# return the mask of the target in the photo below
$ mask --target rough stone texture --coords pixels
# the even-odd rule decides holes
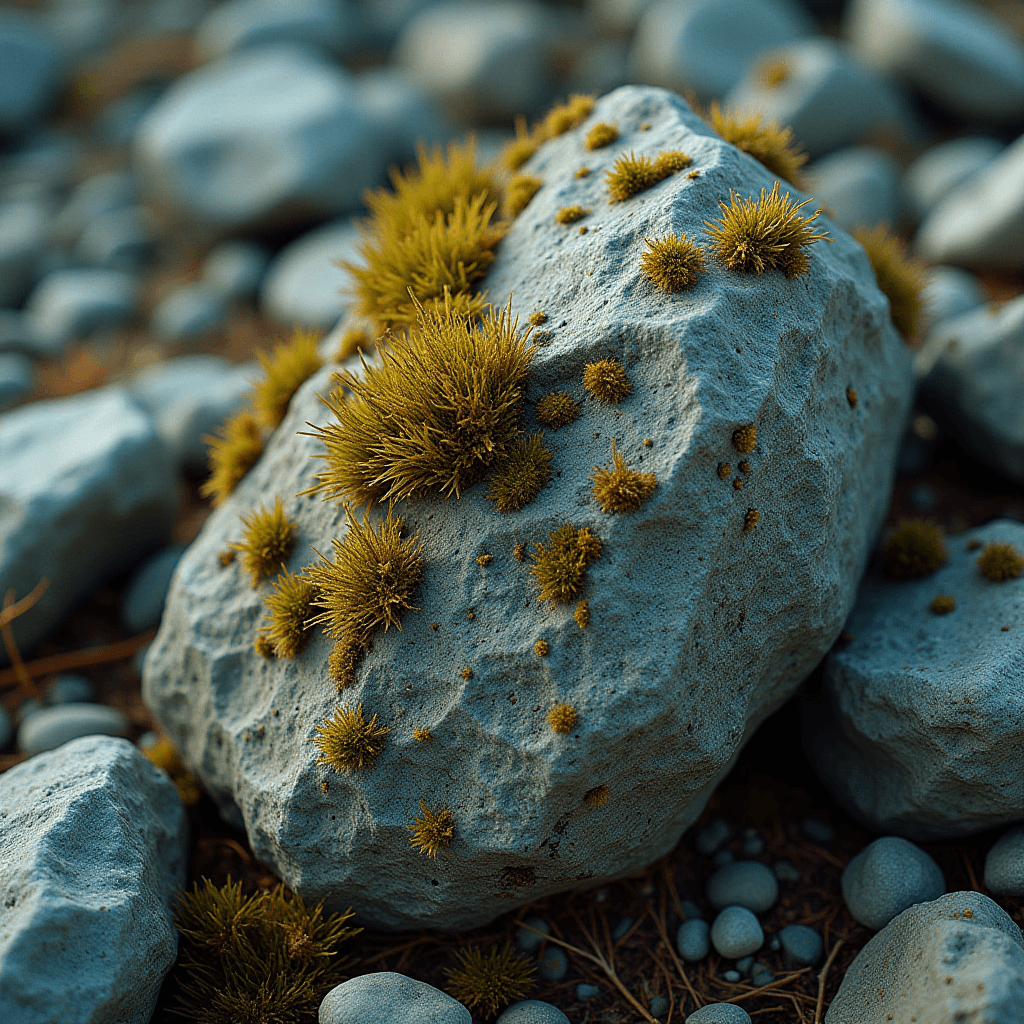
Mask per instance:
[[[319,1009],[319,1024],[383,1024],[400,1021],[404,1024],[471,1024],[472,1018],[468,1010],[454,998],[426,983],[392,972],[379,972],[355,977],[331,990],[324,998]]]
[[[127,740],[94,736],[80,739],[9,769],[0,778],[0,1015],[6,1024],[149,1024],[163,977],[174,962],[177,940],[169,905],[172,894],[184,884],[187,849],[187,818],[173,783]]]
[[[150,419],[121,388],[104,388],[68,398],[30,404],[0,416],[0,593],[14,587],[19,597],[27,595],[44,576],[51,586],[36,605],[11,625],[20,648],[25,653],[79,601],[108,576],[127,566],[166,539],[177,506],[177,484],[170,461]]]
[[[1024,643],[1019,626],[1024,608],[1024,578],[994,584],[979,574],[976,551],[968,551],[968,537],[986,542],[1011,542],[1024,552],[1024,524],[999,520],[948,541],[949,560],[937,573],[916,581],[893,581],[872,573],[865,579],[847,627],[855,639],[847,646],[828,655],[821,688],[803,705],[804,743],[814,765],[834,795],[858,819],[874,829],[921,840],[968,834],[1020,819],[1024,793],[1024,696],[1019,683],[1024,665]],[[957,608],[949,615],[937,616],[928,609],[933,596],[953,595]]]
[[[868,1024],[878,1021],[908,1022],[915,1019],[920,1024],[1018,1024],[1024,999],[1024,939],[1019,928],[995,902],[975,891],[953,892],[931,902],[919,904],[903,912],[865,945],[849,968],[825,1016],[825,1024]]]
[[[945,882],[940,868],[927,853],[901,837],[888,836],[876,840],[863,849],[848,863],[841,877],[843,897],[852,916],[860,923],[875,930],[881,929],[911,905],[936,899],[945,892]]]
[[[686,1017],[686,1024],[750,1024],[751,1018],[745,1009],[735,1003],[709,1003],[694,1012]]]
[[[984,871],[984,883],[987,889],[995,894],[1017,896],[1024,895],[1024,827],[1016,827],[1007,832],[995,843],[986,856]]]
[[[514,291],[517,315],[546,310],[553,335],[535,356],[527,398],[566,388],[583,402],[583,364],[611,355],[623,360],[634,394],[616,408],[588,400],[578,422],[546,436],[558,477],[518,514],[499,515],[478,484],[457,500],[413,499],[397,509],[426,548],[426,582],[401,631],[378,635],[353,687],[338,697],[326,673],[329,641],[317,635],[295,662],[264,662],[251,648],[263,601],[236,564],[223,569],[216,554],[240,533],[239,517],[278,494],[300,527],[293,572],[345,533],[339,505],[292,496],[311,484],[319,441],[296,433],[325,418],[320,401],[334,368],[326,368],[303,385],[260,462],[211,518],[178,567],[159,634],[145,663],[144,698],[231,821],[246,827],[256,853],[302,895],[355,908],[361,920],[393,928],[428,923],[463,929],[552,891],[632,873],[669,850],[695,818],[753,730],[793,692],[839,633],[888,501],[891,472],[911,393],[910,357],[891,324],[862,248],[833,226],[835,241],[814,246],[809,274],[789,282],[776,271],[757,278],[709,266],[691,292],[666,296],[639,274],[644,237],[685,229],[698,239],[732,186],[749,196],[774,181],[760,165],[722,142],[676,97],[659,89],[623,88],[599,101],[591,119],[617,123],[623,135],[615,151],[586,151],[581,128],[545,145],[525,168],[547,182],[504,239],[486,286],[495,301]],[[605,548],[587,576],[592,623],[581,632],[569,606],[540,604],[528,568],[512,559],[514,544],[541,542],[564,520],[593,527]],[[374,771],[344,776],[316,764],[315,727],[341,703],[358,701],[392,730]],[[602,177],[620,149],[686,149],[701,177],[676,176],[628,203],[608,205]],[[612,436],[630,465],[657,474],[658,490],[638,514],[601,514],[589,490],[592,466],[610,464]],[[423,797],[453,806],[458,838],[433,861],[412,848],[406,830]],[[731,433],[756,420],[759,440],[742,492],[716,474],[719,463],[738,464]],[[545,714],[556,699],[573,704],[581,717],[570,736],[552,733]],[[554,222],[556,209],[575,202],[594,208],[586,236]],[[610,798],[601,809],[582,804],[585,792],[607,784]],[[419,725],[432,729],[429,745],[412,738]],[[743,532],[751,508],[762,516],[755,530]],[[544,638],[552,656],[538,659],[533,644]],[[852,384],[861,398],[853,411],[844,392]],[[484,551],[495,559],[485,570],[475,560]],[[596,173],[574,178],[584,160]]]
[[[525,1000],[508,1007],[499,1017],[496,1024],[570,1024],[569,1020],[561,1010],[549,1003],[539,1000]]]

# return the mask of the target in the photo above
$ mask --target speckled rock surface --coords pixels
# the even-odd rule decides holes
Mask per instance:
[[[615,150],[589,152],[582,141],[589,124],[544,146],[525,168],[546,182],[504,240],[486,285],[493,300],[514,292],[517,315],[546,310],[552,335],[535,355],[527,399],[566,388],[585,406],[580,420],[544,438],[553,455],[553,483],[520,513],[500,515],[477,484],[459,500],[411,499],[396,509],[425,545],[425,582],[401,631],[378,635],[354,686],[339,697],[327,675],[329,641],[317,635],[295,662],[265,662],[251,648],[263,602],[237,565],[222,568],[217,553],[240,533],[239,517],[278,494],[300,527],[293,572],[345,532],[339,505],[293,496],[311,484],[319,441],[296,433],[323,419],[330,367],[305,383],[259,463],[211,518],[178,567],[161,628],[146,661],[143,697],[231,821],[247,829],[256,854],[304,896],[355,909],[361,921],[394,928],[425,924],[467,928],[547,893],[628,874],[666,853],[693,821],[755,727],[793,692],[841,630],[887,503],[892,463],[911,395],[911,359],[891,324],[862,249],[829,223],[836,241],[815,245],[806,277],[746,276],[710,265],[691,292],[666,296],[640,275],[643,238],[684,229],[706,244],[702,226],[734,188],[752,195],[774,181],[761,166],[721,141],[676,97],[659,89],[630,87],[601,99],[590,119],[616,122],[623,136]],[[592,527],[605,547],[587,575],[592,622],[584,632],[573,621],[573,607],[541,604],[527,566],[513,559],[513,545],[539,543],[563,520]],[[358,701],[391,730],[374,771],[342,776],[316,763],[315,728],[341,703]],[[622,148],[648,153],[683,148],[700,177],[675,176],[629,202],[609,206],[602,173]],[[616,516],[600,512],[589,490],[593,465],[610,463],[612,437],[630,465],[657,475],[657,492],[638,513]],[[414,850],[406,830],[422,798],[450,804],[457,837],[434,861]],[[617,407],[583,400],[583,364],[614,355],[633,381],[633,394]],[[759,437],[740,490],[716,472],[720,463],[739,465],[731,434],[753,422]],[[580,718],[570,735],[554,734],[545,717],[555,700],[573,704]],[[554,222],[556,210],[575,202],[593,208],[586,236]],[[600,808],[583,803],[586,791],[607,785],[610,799]],[[743,530],[750,509],[761,513],[756,529]],[[533,653],[538,639],[550,642],[550,658]],[[412,737],[419,726],[431,728],[430,744]],[[584,161],[595,171],[585,180],[573,176]],[[859,392],[855,410],[846,399],[849,385]]]
[[[393,972],[379,972],[355,977],[332,989],[324,998],[319,1009],[319,1024],[383,1024],[393,1021],[408,1024],[471,1024],[472,1018],[467,1008],[450,996],[427,983]]]
[[[7,1024],[149,1024],[163,976],[174,962],[178,936],[171,922],[170,898],[185,882],[187,818],[173,783],[127,740],[90,735],[17,765],[0,776],[0,1018]]]
[[[984,869],[984,882],[987,889],[995,894],[1019,896],[1024,894],[1024,827],[1017,827],[1008,831],[992,846],[986,857]]]
[[[996,903],[975,891],[954,892],[904,911],[866,944],[852,963],[825,1017],[825,1024],[866,1024],[877,1021],[909,1022],[916,1019],[919,1024],[1013,1024],[1021,1020],[1021,1008],[1024,1003],[1024,939],[1019,928]]]
[[[994,583],[980,575],[976,562],[979,551],[967,549],[969,540],[1012,543],[1024,552],[1024,524],[999,519],[982,528],[947,540],[949,559],[935,574],[916,581],[893,581],[872,572],[865,580],[847,627],[854,640],[828,656],[821,688],[803,706],[804,742],[813,763],[833,794],[854,816],[872,828],[919,840],[968,834],[1020,819],[1024,793],[1024,697],[1020,685],[1024,662],[1021,622],[1024,611],[1024,578]],[[935,615],[928,605],[937,594],[955,597],[956,609],[946,616]]]

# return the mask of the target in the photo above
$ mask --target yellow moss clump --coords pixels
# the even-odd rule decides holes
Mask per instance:
[[[271,430],[275,429],[283,420],[292,397],[300,385],[321,367],[322,363],[318,350],[319,334],[296,329],[290,341],[277,345],[271,355],[258,350],[256,354],[264,373],[264,379],[258,383],[254,389],[252,407],[259,422]]]
[[[583,123],[593,109],[595,96],[575,94],[570,96],[566,104],[558,104],[550,110],[543,120],[536,125],[532,131],[527,130],[526,118],[516,118],[516,138],[505,146],[500,157],[501,163],[510,171],[516,171],[533,156],[542,143],[577,127]]]
[[[427,727],[420,727],[413,730],[414,739],[418,742],[429,742],[432,738],[431,730]]]
[[[322,751],[316,762],[327,765],[343,773],[361,769],[372,769],[384,746],[384,737],[390,732],[389,728],[377,724],[376,714],[367,722],[361,702],[353,708],[348,705],[337,708],[333,716],[315,729],[314,744]]]
[[[598,122],[591,127],[585,138],[586,149],[593,150],[602,148],[616,141],[619,137],[619,131],[617,126],[602,122]]]
[[[593,211],[578,205],[574,205],[568,207],[560,208],[557,212],[555,218],[559,224],[566,225],[576,222],[589,214]]]
[[[311,623],[317,591],[307,578],[291,574],[287,569],[282,569],[271,592],[264,598],[267,611],[258,637],[263,637],[275,656],[281,658],[295,658],[309,638]]]
[[[583,377],[583,387],[603,403],[618,404],[631,393],[632,387],[625,370],[617,360],[609,358],[585,365]]]
[[[355,355],[359,350],[368,350],[373,344],[372,338],[365,330],[355,328],[344,331],[334,355],[334,362],[343,362]]]
[[[574,614],[574,619],[580,629],[586,629],[589,623],[590,619],[589,599],[581,599],[577,604]]]
[[[275,658],[273,643],[270,641],[269,637],[262,633],[257,633],[253,642],[253,648],[258,655],[267,660]]]
[[[635,512],[653,493],[657,485],[656,476],[651,473],[644,473],[630,469],[626,465],[624,460],[618,452],[613,438],[612,447],[613,468],[609,469],[595,466],[591,479],[593,484],[592,492],[602,510],[606,512]]]
[[[665,151],[653,160],[642,154],[638,157],[632,152],[628,155],[622,154],[607,173],[605,181],[608,187],[610,203],[622,202],[641,192],[650,188],[686,167],[693,161],[690,157],[679,151]]]
[[[917,343],[922,307],[922,294],[925,283],[925,269],[924,264],[909,257],[905,244],[896,236],[890,233],[884,225],[880,225],[871,230],[861,229],[854,231],[854,236],[864,248],[874,271],[879,288],[889,299],[891,320],[906,341],[912,344]]]
[[[582,166],[578,168],[574,175],[575,178],[581,179],[589,176],[591,172],[590,168],[586,166]]]
[[[549,317],[547,315],[544,311],[536,310],[529,315],[529,323],[534,326],[539,326],[545,323]]]
[[[930,602],[929,607],[932,613],[940,616],[948,614],[954,611],[956,607],[956,601],[954,597],[945,595],[938,595]]]
[[[989,580],[995,582],[1002,582],[1020,577],[1024,570],[1024,557],[1011,543],[986,543],[977,561],[981,573]]]
[[[194,806],[202,798],[198,782],[185,766],[173,744],[168,739],[162,739],[141,751],[155,766],[163,770],[168,774],[185,806]]]
[[[600,785],[588,791],[584,796],[584,803],[589,806],[594,807],[602,806],[608,801],[609,795],[609,788],[605,785]]]
[[[574,728],[578,721],[578,713],[573,706],[563,703],[556,703],[549,711],[547,718],[550,726],[555,733],[567,734]]]
[[[733,447],[742,454],[748,454],[756,449],[757,441],[757,433],[755,424],[748,424],[736,429],[732,435],[731,442]],[[720,464],[719,476],[725,478],[730,474],[730,466],[724,465],[724,474]]]
[[[774,89],[789,80],[792,74],[792,68],[789,62],[783,58],[775,57],[764,60],[757,68],[755,74],[760,85],[767,89]]]
[[[251,467],[257,462],[264,448],[260,425],[251,412],[244,410],[227,419],[222,426],[221,436],[204,436],[203,441],[209,445],[210,478],[200,486],[200,494],[211,499],[215,506],[221,504],[232,492]]]
[[[534,968],[525,956],[514,953],[509,944],[499,951],[495,946],[488,955],[483,955],[476,947],[455,952],[461,966],[446,971],[450,994],[469,1009],[478,1011],[481,1018],[493,1018],[508,1004],[521,1001],[531,989]]]
[[[543,445],[543,435],[536,433],[526,437],[522,437],[513,442],[508,451],[494,468],[486,497],[495,501],[498,510],[506,513],[520,510],[534,500],[551,478],[551,454]]]
[[[707,119],[712,128],[724,139],[756,159],[774,175],[796,187],[803,187],[801,170],[808,158],[794,143],[791,128],[781,126],[773,120],[765,121],[760,114],[731,111],[723,112],[716,100],[711,104]]]
[[[907,520],[900,523],[889,535],[880,552],[880,566],[887,575],[899,579],[919,578],[934,572],[946,561],[947,553],[942,531],[939,526],[918,520]]]
[[[540,590],[539,600],[568,603],[577,598],[583,587],[587,567],[601,555],[601,541],[592,535],[588,527],[578,528],[565,523],[550,533],[547,547],[535,543],[532,558],[534,563],[530,570]]]
[[[506,218],[513,219],[523,211],[544,183],[538,176],[527,174],[519,174],[511,179],[506,189],[504,210]]]
[[[270,511],[261,505],[260,509],[247,516],[240,517],[245,528],[241,543],[230,545],[240,555],[243,568],[250,574],[253,587],[257,587],[262,580],[280,569],[294,549],[297,534],[295,525],[285,514],[280,498],[276,496],[274,507]]]
[[[677,236],[670,234],[656,240],[644,239],[648,249],[641,255],[640,268],[650,281],[665,292],[674,293],[689,289],[696,282],[697,274],[704,269],[704,258],[702,250],[683,233]]]
[[[743,532],[747,533],[753,531],[759,522],[761,517],[759,510],[751,508],[745,513],[743,527]]]
[[[742,199],[733,191],[729,205],[719,202],[722,216],[718,221],[705,223],[713,240],[716,256],[726,268],[740,272],[761,274],[767,270],[778,269],[789,279],[808,272],[810,265],[807,249],[816,241],[827,238],[827,231],[815,232],[810,225],[820,214],[819,210],[807,219],[798,212],[812,200],[793,205],[788,192],[783,196],[779,196],[779,182],[776,181],[770,193],[762,187],[759,199]]]
[[[523,403],[523,391],[533,351],[507,308],[498,313],[490,312],[478,323],[446,303],[442,309],[430,310],[417,306],[418,325],[405,337],[381,349],[380,363],[365,366],[363,374],[341,373],[338,379],[352,394],[344,401],[335,392],[324,401],[335,415],[336,422],[314,428],[324,442],[326,467],[311,492],[361,503],[404,498],[431,493],[456,498],[509,452],[521,433],[518,425]]]
[[[556,430],[573,422],[580,416],[580,408],[568,392],[546,394],[537,404],[535,410],[535,415],[538,422],[552,430]]]
[[[551,648],[548,641],[541,639],[535,643],[534,648],[536,654],[541,657],[547,657],[550,653]]]
[[[436,811],[432,811],[422,799],[420,807],[423,817],[414,817],[413,823],[406,828],[413,833],[409,838],[412,845],[423,853],[435,859],[440,850],[449,846],[454,836],[454,822],[452,810],[447,805],[443,805]]]

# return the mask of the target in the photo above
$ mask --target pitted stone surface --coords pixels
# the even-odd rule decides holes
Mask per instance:
[[[910,357],[891,324],[863,250],[825,218],[835,240],[813,246],[810,274],[788,282],[779,272],[746,276],[710,264],[690,293],[659,293],[638,270],[645,237],[684,230],[706,245],[703,225],[733,188],[752,196],[775,180],[759,165],[718,138],[676,96],[658,89],[628,87],[602,98],[585,126],[545,145],[524,168],[546,182],[503,241],[485,288],[496,302],[514,292],[514,313],[547,312],[551,335],[535,354],[527,399],[566,388],[585,406],[578,422],[545,436],[557,475],[536,501],[515,515],[498,514],[479,483],[457,500],[411,499],[396,509],[425,545],[425,582],[401,629],[377,636],[353,687],[338,695],[326,672],[329,641],[317,635],[295,661],[263,661],[251,648],[263,598],[237,566],[221,567],[217,553],[240,534],[239,516],[280,495],[299,532],[292,572],[344,535],[344,511],[335,503],[293,497],[312,483],[319,441],[297,433],[322,420],[331,367],[303,385],[260,462],[210,519],[179,565],[161,628],[145,663],[144,698],[230,820],[247,829],[256,854],[300,893],[385,927],[471,927],[546,893],[628,874],[663,855],[693,821],[753,730],[793,692],[841,630],[887,504],[891,472],[911,393]],[[513,545],[541,542],[563,520],[594,528],[605,548],[587,575],[592,622],[584,632],[573,621],[574,606],[540,604],[527,566],[513,560]],[[339,704],[358,702],[392,731],[374,770],[343,776],[316,764],[315,729]],[[628,202],[609,206],[602,178],[619,151],[686,150],[700,177],[675,176]],[[658,491],[638,513],[617,516],[600,512],[589,490],[592,466],[610,464],[612,437],[630,465],[657,474]],[[423,798],[452,806],[457,838],[434,861],[415,851],[406,829]],[[634,391],[619,407],[583,400],[583,365],[608,356],[623,361]],[[739,464],[732,431],[754,422],[759,436],[742,491],[717,475],[718,463]],[[618,124],[623,138],[610,151],[586,151],[582,136],[598,119]],[[545,717],[555,700],[573,704],[580,718],[570,735],[554,734]],[[592,208],[586,236],[554,222],[555,211],[574,202]],[[607,804],[590,808],[582,797],[598,784],[609,789]],[[747,511],[757,508],[761,521],[744,533]],[[549,658],[533,653],[537,639],[550,642]],[[421,725],[432,730],[429,744],[412,737]],[[860,395],[856,410],[846,400],[849,385]],[[574,178],[582,162],[595,173]]]

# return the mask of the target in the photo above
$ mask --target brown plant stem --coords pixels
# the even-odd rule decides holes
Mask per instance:
[[[91,665],[102,664],[126,659],[151,642],[156,634],[156,630],[152,629],[133,638],[102,646],[45,657],[24,664],[25,669],[35,676],[40,676]],[[20,680],[15,668],[0,671],[0,687],[9,685]]]
[[[818,976],[818,991],[814,1019],[814,1024],[820,1024],[826,979],[829,969],[845,939],[845,936],[838,939],[831,951],[823,967]]]

